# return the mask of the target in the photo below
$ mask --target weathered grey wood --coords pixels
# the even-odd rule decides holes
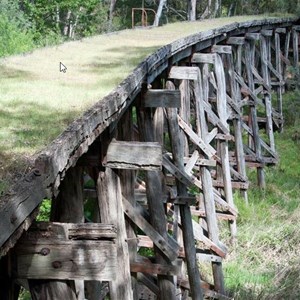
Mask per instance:
[[[224,184],[224,189],[226,200],[231,207],[234,207],[233,195],[232,194],[231,176],[229,162],[228,145],[228,141],[224,140],[219,141],[220,149],[220,153],[222,169],[222,176]],[[228,115],[226,109],[227,105],[226,104],[226,86],[224,70],[223,64],[220,56],[217,56],[215,62],[215,70],[218,87],[217,88],[217,101],[222,103],[218,104],[219,115],[220,117],[225,123]],[[232,221],[228,224],[230,225],[230,229],[232,241],[236,240],[237,232],[236,221]]]
[[[284,84],[283,77],[283,71],[281,58],[282,54],[280,47],[280,35],[278,31],[276,31],[275,36],[275,56],[276,70],[279,74],[279,82],[283,84]],[[277,109],[280,115],[283,116],[282,111],[282,100],[283,86],[281,85],[280,84],[277,88]],[[282,131],[283,125],[284,124],[280,124],[280,131]],[[286,28],[281,28],[284,29]]]
[[[183,67],[172,67],[169,73],[169,78],[172,79],[191,80],[196,80],[197,78],[197,68]]]
[[[162,247],[163,242],[168,239],[167,226],[163,202],[161,201],[163,193],[162,192],[162,185],[161,174],[157,171],[148,171],[146,174],[146,191],[148,204],[150,215],[150,220],[151,224],[155,230],[150,232],[159,234],[152,239],[156,247],[154,248],[156,253],[156,262],[160,264],[166,264],[171,265],[177,254],[173,258],[172,255],[179,249],[173,249],[173,253],[170,252],[166,253],[163,248],[170,248],[167,243]],[[153,126],[152,113],[150,109],[146,109],[139,112],[138,117],[139,127],[141,134],[141,140],[153,142],[155,137]],[[175,291],[174,278],[171,276],[164,276],[168,274],[163,274],[158,277],[158,284],[160,292],[160,297],[163,299],[173,299],[175,296]],[[127,215],[130,213],[127,205]],[[158,136],[159,140],[161,140],[163,136]]]
[[[181,117],[178,116],[178,123],[181,128],[200,149],[206,154],[208,158],[212,158],[216,153],[216,150],[207,143],[204,142],[181,118]]]
[[[122,196],[124,197],[134,206],[136,205],[136,201],[134,193],[135,187],[136,175],[136,171],[130,170],[120,170],[119,173],[120,177],[120,181],[122,192]],[[125,141],[131,141],[135,138],[134,133],[134,129],[132,108],[130,107],[123,116],[118,124],[117,133],[117,139]],[[126,224],[127,240],[131,240],[128,244],[129,257],[130,261],[135,261],[137,253],[136,226],[129,220],[125,220]],[[131,272],[131,278],[133,295],[133,299],[138,300],[138,288],[137,273]]]
[[[201,53],[195,53],[192,57],[191,62],[194,63],[203,63],[214,64],[214,63],[216,56],[215,54]],[[192,80],[196,80],[198,79],[194,79]]]
[[[109,145],[106,158],[103,164],[107,167],[119,169],[132,169],[136,170],[140,169],[147,170],[160,170],[162,163],[162,149],[160,144],[155,142],[137,142],[119,141],[113,140]]]
[[[182,227],[184,246],[186,257],[187,269],[188,273],[191,292],[193,299],[203,299],[203,296],[200,283],[200,276],[197,264],[196,263],[196,253],[194,245],[194,239],[191,213],[188,205],[180,205],[180,212]],[[180,171],[184,172],[184,167],[183,162],[184,152],[183,137],[178,125],[177,120],[177,114],[176,110],[172,108],[167,108],[167,117],[169,128],[169,132],[171,141],[173,158],[175,164]],[[178,196],[187,197],[187,190],[186,186],[179,181],[177,181]],[[172,83],[168,82],[167,88],[174,89]]]
[[[181,106],[180,95],[180,91],[176,90],[172,91],[168,90],[163,90],[149,89],[145,94],[143,99],[144,103],[143,102],[144,107],[175,107],[179,108]]]
[[[298,76],[299,74],[299,31],[296,30],[298,29],[294,26],[292,31],[293,35],[292,34],[293,46],[293,57],[294,67],[296,70]]]
[[[219,244],[219,233],[215,208],[214,199],[214,195],[212,181],[209,169],[203,165],[200,169],[200,173],[202,184],[202,190],[204,197],[204,201],[205,209],[207,217],[206,219],[208,227],[208,235],[212,242]],[[201,96],[202,90],[201,79],[200,81],[201,75],[200,70],[198,70],[198,81],[195,82],[195,89],[194,89],[196,109],[196,119],[199,124],[198,129],[198,134],[205,142],[207,134],[207,128],[204,108],[201,104],[204,102]],[[216,291],[224,294],[224,281],[222,269],[222,265],[219,263],[212,263],[214,282]],[[219,103],[220,107],[224,106],[220,103]]]
[[[116,263],[117,259],[117,251],[115,243],[111,241],[65,240],[44,238],[42,237],[35,241],[22,241],[16,250],[17,264],[16,277],[27,279],[47,279],[70,280],[80,279],[83,280],[101,280],[108,281],[115,280],[118,271]]]
[[[234,45],[241,45],[245,44],[245,37],[229,37],[226,42],[227,44]]]
[[[174,245],[171,246],[168,242],[168,240],[161,236],[153,227],[144,217],[140,215],[140,211],[136,208],[131,205],[125,198],[123,198],[123,202],[125,214],[142,230],[148,235],[156,246],[161,250],[163,254],[171,260],[169,261],[173,261],[178,255],[179,246],[175,247],[174,246]]]
[[[83,178],[82,174],[83,170],[81,167],[76,167],[68,170],[60,187],[60,191],[57,197],[52,200],[51,215],[50,219],[53,221],[71,223],[81,223],[84,221],[83,206]],[[55,293],[58,289],[62,295],[66,295],[66,299],[77,299],[76,294],[80,294],[83,298],[83,287],[82,285],[83,281],[67,281],[69,280],[62,281],[60,280],[56,281],[38,280],[42,277],[34,277],[34,279],[29,281],[30,291],[33,298],[47,299],[51,299],[51,292]],[[60,262],[58,262],[58,266],[60,266]],[[68,277],[64,278],[68,280]]]
[[[116,275],[116,279],[114,281],[110,281],[109,285],[110,289],[110,297],[114,300],[133,300],[133,295],[131,285],[131,279],[129,259],[128,246],[126,239],[127,239],[122,198],[122,194],[119,175],[115,171],[107,167],[105,170],[99,172],[97,183],[97,190],[100,214],[101,222],[114,224],[118,229],[118,234],[116,242],[117,250],[117,265],[118,271]],[[105,145],[103,145],[104,149],[101,151],[105,152]]]
[[[219,45],[215,45],[211,48],[211,52],[213,53],[224,54],[232,54],[232,50],[231,46]],[[228,39],[227,42],[228,44]]]
[[[254,144],[256,156],[257,156],[260,161],[261,159],[261,145],[259,135],[259,130],[257,120],[257,114],[255,106],[251,106],[250,109],[251,118]],[[248,83],[250,90],[254,90],[254,84],[253,77],[251,69],[251,65],[252,67],[254,63],[253,56],[253,50],[251,48],[251,44],[249,42],[245,44],[245,63],[247,75]],[[259,167],[258,169],[257,167],[258,184],[261,188],[265,188],[265,179],[264,172],[263,168]]]
[[[150,262],[146,262],[144,261],[142,262],[132,262],[130,263],[130,267],[133,272],[139,272],[147,274],[169,275],[173,275],[175,276],[180,274],[180,267],[175,265],[170,265],[154,264]],[[161,298],[164,299],[175,299],[173,298]],[[160,292],[160,296],[162,294],[161,290]]]
[[[153,276],[147,275],[149,274],[138,273],[137,277],[140,282],[141,282],[152,291],[155,295],[159,295],[159,289],[155,281],[154,280]]]
[[[247,39],[245,40],[259,41],[260,39],[261,34],[259,33],[246,33],[245,38]]]
[[[267,121],[266,125],[267,125],[266,129],[270,144],[271,150],[275,152],[275,143],[273,131],[272,109],[271,106],[271,95],[269,94],[265,94],[264,101],[265,99],[265,104]],[[270,76],[267,61],[269,61],[269,59],[267,51],[268,43],[267,39],[263,36],[262,35],[260,43],[262,72],[264,80],[265,80],[267,85],[270,86]]]
[[[188,80],[181,80],[179,87],[180,92],[181,96],[181,107],[179,110],[179,116],[188,124],[192,123],[191,122],[191,106],[190,85],[190,81]],[[187,157],[189,154],[189,148],[188,139],[186,135],[184,138],[184,144],[185,150],[184,152]]]

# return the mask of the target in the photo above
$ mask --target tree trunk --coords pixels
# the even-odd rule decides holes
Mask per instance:
[[[159,3],[159,5],[156,13],[155,18],[153,25],[154,26],[158,26],[159,24],[160,19],[162,14],[163,7],[165,6],[166,2],[166,0],[160,0]]]
[[[191,21],[195,21],[196,19],[196,0],[189,0],[188,3],[188,20]]]
[[[64,25],[63,34],[64,36],[68,36],[70,23],[71,14],[71,10],[68,10],[65,20]]]
[[[211,0],[208,0],[208,3],[205,9],[205,10],[201,16],[200,19],[203,19],[210,18],[211,14]]]
[[[109,17],[109,31],[112,31],[112,25],[114,10],[115,10],[116,0],[111,0],[110,2]]]

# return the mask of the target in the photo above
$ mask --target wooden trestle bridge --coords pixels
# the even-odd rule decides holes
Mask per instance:
[[[283,127],[282,98],[289,67],[299,68],[299,21],[295,19],[268,19],[253,22],[237,23],[187,37],[163,47],[143,61],[125,81],[76,121],[39,155],[33,171],[1,198],[0,206],[1,284],[0,299],[17,299],[20,286],[29,289],[33,299],[103,299],[107,294],[112,300],[151,299],[202,299],[206,298],[227,299],[222,262],[230,245],[225,246],[219,239],[218,220],[228,221],[232,241],[236,240],[236,220],[238,213],[233,200],[233,190],[239,190],[247,202],[248,185],[246,166],[257,168],[258,185],[265,187],[264,168],[278,161],[273,133]],[[52,199],[51,222],[34,222],[40,204],[44,198]],[[88,198],[93,207],[93,220],[84,220],[84,203]],[[201,269],[202,262],[209,266],[211,271]]]

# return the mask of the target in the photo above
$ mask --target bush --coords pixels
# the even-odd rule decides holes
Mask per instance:
[[[4,15],[0,15],[0,57],[26,52],[34,48],[33,35],[30,30],[21,30],[16,24],[12,22]]]

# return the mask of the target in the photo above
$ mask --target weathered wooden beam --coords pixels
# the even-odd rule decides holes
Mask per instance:
[[[245,43],[245,37],[229,37],[226,42],[227,44],[236,45],[244,45]]]
[[[160,144],[156,142],[135,142],[119,141],[113,140],[109,145],[106,158],[103,164],[107,167],[118,169],[128,169],[137,170],[141,169],[146,170],[161,170],[162,164],[162,149]]]
[[[193,299],[198,300],[203,300],[203,295],[200,282],[200,276],[198,267],[196,264],[196,257],[195,244],[192,223],[192,219],[190,210],[188,205],[181,205],[179,206],[182,223],[182,229],[185,253],[186,255],[187,270],[189,278],[190,288]],[[179,128],[177,121],[178,121],[177,114],[176,110],[172,108],[167,108],[167,117],[169,128],[169,132],[171,140],[173,158],[176,166],[181,172],[184,172],[184,166],[183,162],[184,152],[183,136]],[[187,196],[187,187],[179,181],[177,182],[178,195],[183,197]],[[193,68],[196,72],[196,78],[200,79],[199,78],[199,68]],[[174,89],[173,83],[168,82],[168,89]]]
[[[115,280],[117,271],[117,248],[114,241],[110,241],[70,240],[51,239],[47,238],[40,238],[35,241],[22,241],[16,248],[17,267],[16,274],[16,278],[33,279],[46,279],[69,280],[74,280],[78,279],[85,280],[97,280],[110,281]]]
[[[216,54],[206,53],[196,53],[192,56],[191,61],[193,63],[203,63],[214,64],[215,58],[216,58]]]
[[[125,219],[122,198],[122,194],[120,178],[116,170],[108,168],[103,168],[98,175],[96,187],[97,187],[98,201],[101,222],[109,224],[114,224],[118,229],[118,233],[116,241],[117,251],[117,265],[118,271],[115,280],[109,282],[110,292],[110,298],[113,300],[133,300],[133,295],[131,283],[130,263],[127,239]],[[104,155],[107,149],[107,143],[109,143],[110,137],[108,133],[103,136],[101,153]]]
[[[215,45],[213,46],[212,47],[211,51],[212,53],[225,54],[232,54],[232,48],[231,46],[223,45]]]
[[[169,73],[169,78],[172,79],[191,80],[197,80],[198,72],[197,68],[185,67],[179,66],[181,67],[172,67]]]
[[[143,106],[146,107],[175,107],[179,108],[181,106],[180,91],[178,90],[171,91],[169,90],[149,89],[145,94],[143,98]]]
[[[171,275],[176,276],[181,274],[181,270],[180,266],[174,265],[169,265],[155,264],[148,262],[144,262],[146,261],[141,262],[137,261],[138,262],[131,262],[130,264],[130,268],[132,272],[140,272],[146,274],[168,275]]]
[[[247,39],[245,40],[259,41],[260,39],[260,33],[246,33],[245,38]]]
[[[172,246],[153,228],[151,224],[146,221],[140,214],[140,211],[136,208],[131,205],[124,197],[123,199],[124,211],[127,216],[144,232],[151,238],[154,243],[162,252],[167,257],[172,261],[178,256],[179,245],[177,245],[177,247]]]

